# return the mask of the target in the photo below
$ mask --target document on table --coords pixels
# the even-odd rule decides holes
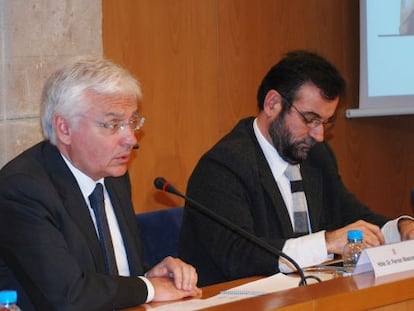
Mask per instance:
[[[298,287],[300,279],[299,277],[288,276],[281,273],[279,273],[272,276],[254,281],[243,285],[238,286],[222,292],[215,296],[205,299],[192,299],[169,304],[153,308],[149,308],[150,310],[163,311],[184,311],[197,310],[222,304],[253,297],[271,293],[291,288]]]

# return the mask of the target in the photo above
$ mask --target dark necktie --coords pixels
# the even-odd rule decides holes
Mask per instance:
[[[292,196],[294,224],[294,232],[299,235],[309,234],[308,219],[307,204],[305,195],[303,187],[302,179],[299,166],[297,165],[291,165],[289,164],[285,172],[285,174],[288,178],[290,180]]]
[[[106,268],[109,275],[117,275],[118,273],[114,252],[111,236],[106,215],[104,201],[103,187],[101,183],[97,183],[95,189],[89,197],[90,203],[95,215],[98,232],[101,246],[104,256]]]

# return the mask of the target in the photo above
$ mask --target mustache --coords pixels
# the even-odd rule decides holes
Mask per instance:
[[[295,143],[296,145],[305,144],[310,145],[308,146],[313,147],[317,143],[315,139],[312,137],[309,136]]]

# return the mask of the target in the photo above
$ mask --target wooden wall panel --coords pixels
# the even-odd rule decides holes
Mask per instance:
[[[130,168],[133,187],[133,198],[137,212],[160,209],[173,205],[182,205],[183,201],[154,190],[153,179],[157,176],[164,176],[185,192],[186,182],[201,152],[218,138],[217,134],[214,130],[219,109],[217,97],[217,37],[216,5],[214,1],[199,1],[187,0],[173,1],[151,0],[103,1],[103,31],[105,56],[123,64],[141,80],[144,97],[141,109],[147,120],[143,128],[140,139],[140,148]]]
[[[155,210],[182,204],[182,200],[154,191],[152,183],[155,176],[164,175],[184,191],[188,177],[200,156],[223,135],[230,130],[239,119],[256,113],[256,90],[263,76],[282,54],[292,49],[310,49],[321,53],[335,63],[348,82],[347,94],[340,104],[336,127],[328,139],[336,152],[342,176],[348,187],[373,209],[393,217],[403,213],[411,213],[409,191],[414,185],[414,167],[412,159],[414,154],[414,116],[368,118],[349,120],[345,118],[345,109],[356,107],[358,102],[359,48],[359,13],[358,0],[180,0],[103,0],[103,38],[105,55],[126,66],[141,80],[144,92],[142,110],[148,119],[140,138],[141,147],[130,167],[134,193],[133,198],[137,211]]]

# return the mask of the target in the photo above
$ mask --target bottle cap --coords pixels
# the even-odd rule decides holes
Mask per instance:
[[[16,303],[17,299],[17,292],[14,290],[4,290],[0,291],[0,303],[5,304]]]
[[[347,234],[348,241],[349,240],[363,240],[363,234],[362,230],[349,230]]]

